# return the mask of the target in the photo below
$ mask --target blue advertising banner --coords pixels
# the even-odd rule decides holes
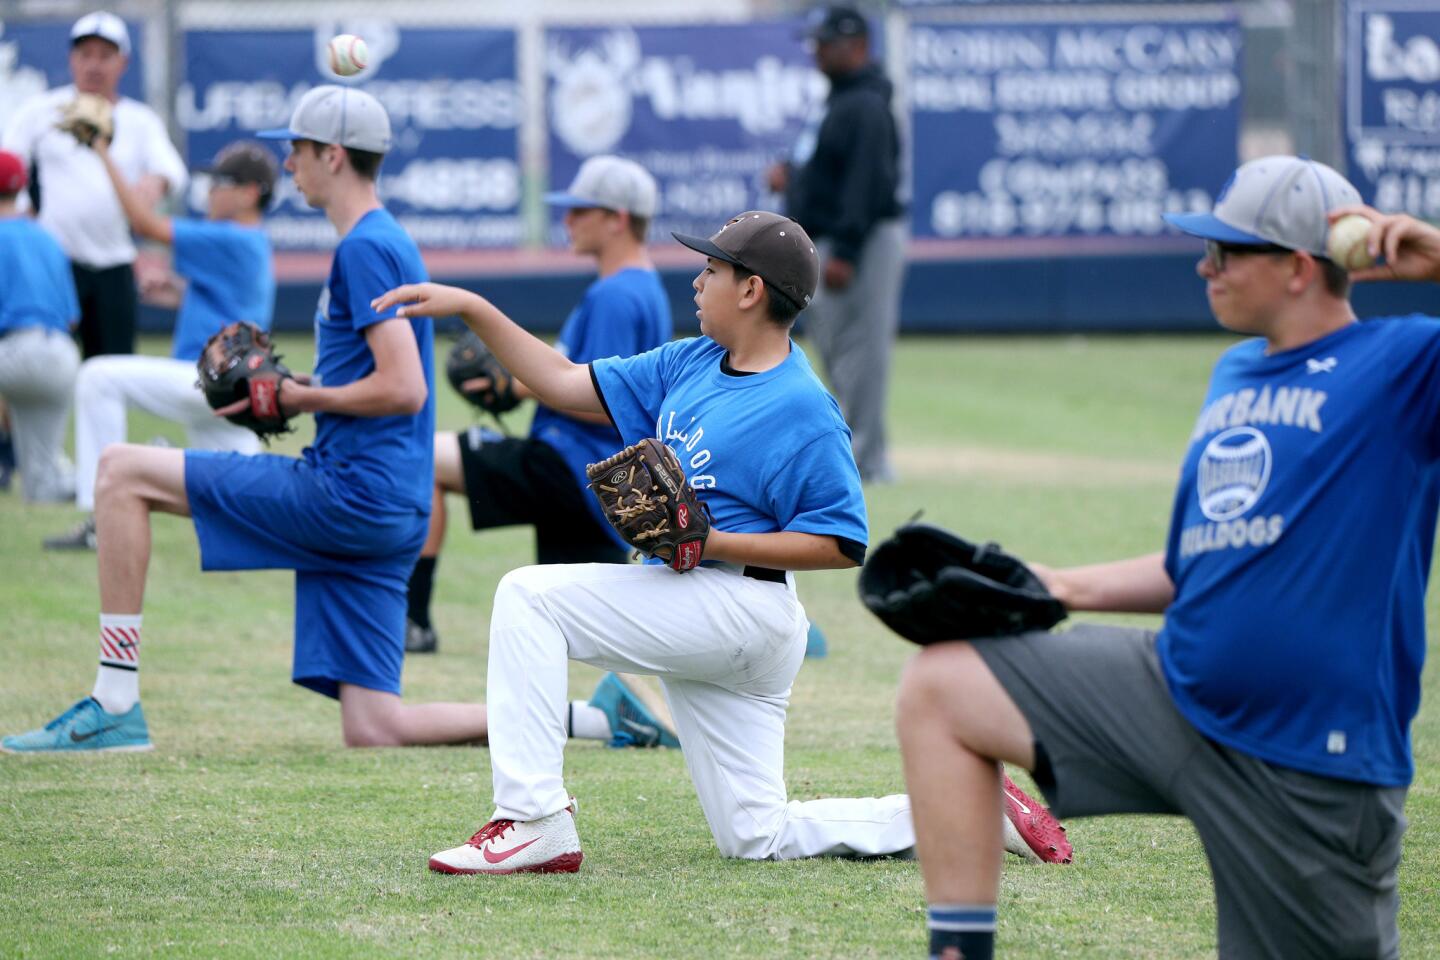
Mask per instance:
[[[781,201],[764,183],[765,169],[788,152],[806,117],[821,106],[829,87],[800,40],[796,22],[623,28],[559,28],[546,31],[547,110],[549,134],[549,181],[552,189],[564,189],[586,157],[611,152],[637,161],[658,179],[661,195],[660,212],[652,226],[651,238],[668,240],[671,231],[709,236],[731,215],[753,208],[778,209]],[[550,240],[558,246],[566,242],[557,214],[551,218]]]
[[[329,72],[324,45],[337,31],[331,23],[308,30],[194,30],[184,33],[185,77],[177,92],[174,117],[186,135],[187,156],[195,166],[208,161],[222,146],[262,129],[286,126],[295,102],[314,85],[349,82],[376,96],[390,114],[395,143],[382,168],[379,194],[421,247],[466,249],[516,246],[523,237],[518,132],[523,110],[516,75],[516,34],[510,29],[414,29],[370,22],[363,34],[372,63],[356,77],[340,79]],[[335,246],[335,231],[320,213],[309,208],[286,177],[266,225],[277,250],[317,250]],[[191,208],[203,210],[204,183],[197,183],[190,196]]]
[[[1115,236],[1142,237],[1166,232],[1162,211],[1206,211],[1236,165],[1241,101],[1241,32],[1234,16],[1219,20],[1147,22],[912,23],[908,31],[907,52],[914,141],[914,235],[945,238]]]
[[[1380,210],[1407,213],[1432,220],[1440,220],[1440,7],[1432,0],[1352,0],[1347,9],[1344,66],[1344,123],[1349,177],[1367,200]]]
[[[36,22],[28,21],[0,20],[0,129],[4,128],[10,118],[28,98],[52,87],[72,83],[67,60],[71,46],[69,35],[73,20]],[[120,80],[121,95],[144,100],[143,23],[126,21],[132,43],[131,62]]]

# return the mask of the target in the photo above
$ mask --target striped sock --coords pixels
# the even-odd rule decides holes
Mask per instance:
[[[123,714],[129,711],[139,699],[138,676],[142,614],[126,615],[100,613],[99,667],[92,695],[109,714]]]
[[[930,935],[929,955],[934,960],[992,960],[997,913],[995,904],[930,904],[927,914],[927,925]]]

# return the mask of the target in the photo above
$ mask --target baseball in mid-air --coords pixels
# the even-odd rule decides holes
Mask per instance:
[[[1367,218],[1358,214],[1351,214],[1341,218],[1330,226],[1327,237],[1326,249],[1331,260],[1349,271],[1361,270],[1374,265],[1376,259],[1369,253],[1366,243],[1371,224]]]
[[[369,62],[367,46],[362,38],[351,34],[341,34],[332,38],[328,45],[328,56],[330,69],[336,74],[342,76],[352,76],[364,70]]]

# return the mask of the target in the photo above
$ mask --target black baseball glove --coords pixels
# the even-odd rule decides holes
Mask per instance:
[[[291,371],[281,363],[266,333],[248,322],[236,322],[225,326],[208,340],[197,362],[199,384],[211,409],[220,409],[244,399],[250,402],[245,409],[225,416],[230,422],[249,428],[267,442],[270,436],[286,433],[292,429],[280,401],[280,384],[283,379],[294,379]]]
[[[914,523],[900,527],[892,537],[878,546],[866,560],[859,579],[859,590],[863,604],[896,633],[920,645],[950,640],[1008,635],[1048,629],[1066,617],[1066,609],[1024,563],[992,543],[978,546],[937,527]]]
[[[473,331],[466,330],[454,344],[447,359],[446,372],[450,383],[463,398],[492,415],[502,414],[515,408],[521,402],[514,391],[514,378]],[[477,378],[489,379],[489,386],[478,390],[466,390],[462,384]]]

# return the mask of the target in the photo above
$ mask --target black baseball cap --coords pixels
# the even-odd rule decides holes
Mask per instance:
[[[844,38],[869,36],[869,25],[866,19],[857,9],[847,6],[831,6],[813,10],[807,20],[806,36],[818,42],[827,42]]]
[[[196,171],[217,178],[223,178],[237,184],[254,184],[260,187],[261,194],[267,196],[272,193],[278,176],[278,164],[272,151],[260,143],[242,140],[229,144],[218,153],[210,166]]]
[[[742,267],[760,277],[766,285],[801,309],[809,305],[817,287],[819,276],[819,262],[812,240],[796,221],[772,212],[748,211],[730,220],[708,239],[674,233],[673,237],[684,246],[710,257]]]

